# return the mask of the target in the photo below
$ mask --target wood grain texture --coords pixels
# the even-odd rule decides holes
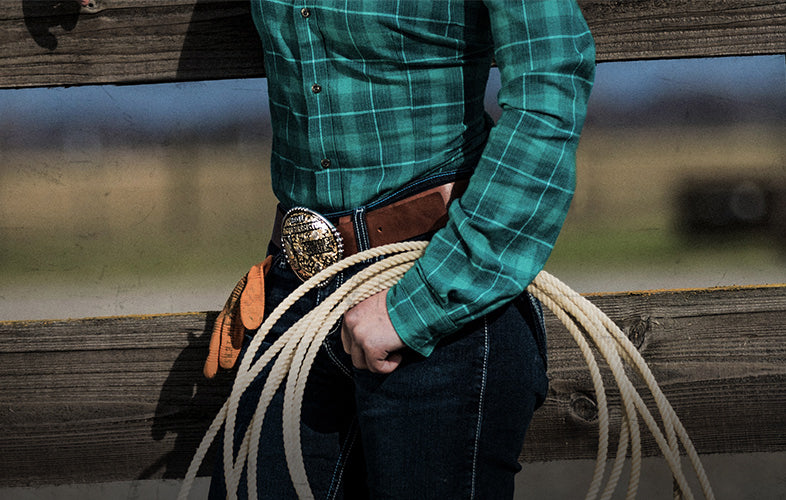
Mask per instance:
[[[786,54],[786,2],[781,1],[717,0],[578,0],[598,45],[598,61],[613,61],[645,59],[770,54]]]
[[[249,2],[232,0],[92,0],[94,7],[78,9],[75,2],[64,0],[0,0],[0,87],[9,87],[186,81],[263,76],[261,48],[251,20]]]
[[[230,376],[207,382],[200,373],[215,312],[157,316],[0,323],[0,427],[5,432],[0,444],[0,485],[49,484],[183,477],[189,462],[208,425],[229,392]],[[635,335],[640,349],[701,453],[786,451],[786,286],[603,295],[589,297],[627,331]],[[522,456],[527,462],[594,457],[597,449],[597,423],[594,418],[594,396],[583,360],[564,328],[548,314],[551,386],[548,400],[533,421]],[[617,433],[620,412],[618,397],[612,393],[610,399],[613,433]],[[658,454],[651,439],[644,439],[644,454]]]
[[[261,48],[250,18],[249,0],[91,0],[92,7],[78,8],[75,0],[0,0],[0,87],[14,87],[181,81],[255,77],[262,76]],[[754,0],[581,0],[580,4],[596,39],[598,61],[786,53],[786,2]]]
[[[209,382],[200,375],[200,366],[206,350],[206,333],[216,314],[195,314],[57,321],[3,323],[0,327],[0,383],[2,387],[0,426],[4,431],[0,470],[1,484],[49,484],[95,482],[108,480],[183,477],[188,465],[187,455],[193,453],[216,412],[227,396],[231,381],[227,375]]]
[[[632,338],[701,453],[738,453],[786,450],[786,338],[786,287],[762,287],[637,293],[594,296],[590,299]],[[594,458],[597,448],[597,423],[594,408],[595,397],[586,367],[575,344],[554,317],[549,323],[551,388],[548,400],[533,422],[522,456],[523,460],[546,461],[556,458]],[[613,437],[610,449],[615,449],[621,413],[618,394],[612,392],[609,400]],[[648,431],[643,429],[643,448],[646,455],[660,454]],[[609,371],[604,369],[608,388],[614,385]],[[637,382],[635,386],[644,395],[647,387]],[[629,369],[627,374],[636,382],[635,374]],[[644,397],[645,401],[652,404],[652,398]]]

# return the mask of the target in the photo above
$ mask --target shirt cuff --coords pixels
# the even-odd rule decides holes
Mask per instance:
[[[423,278],[420,262],[416,262],[414,266],[403,276],[401,280],[388,291],[386,301],[389,317],[398,335],[406,345],[423,356],[429,356],[440,339],[458,329]]]

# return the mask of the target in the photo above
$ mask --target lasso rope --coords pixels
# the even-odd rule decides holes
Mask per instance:
[[[247,471],[248,498],[256,498],[258,444],[267,406],[286,377],[283,413],[283,436],[286,459],[295,490],[301,499],[313,499],[303,460],[300,438],[300,415],[307,376],[322,342],[342,315],[357,303],[395,284],[423,253],[428,242],[404,242],[374,248],[358,253],[331,266],[306,281],[279,305],[264,322],[251,342],[241,363],[230,395],[207,431],[189,467],[178,498],[186,500],[200,465],[219,430],[224,426],[223,464],[228,499],[235,499],[242,472]],[[527,289],[562,321],[576,342],[589,368],[597,400],[599,427],[599,448],[586,500],[609,499],[616,490],[630,443],[631,467],[626,498],[633,499],[638,491],[641,461],[641,442],[638,419],[640,415],[654,437],[669,466],[678,489],[674,495],[689,500],[694,498],[681,466],[679,444],[684,448],[706,499],[715,498],[697,453],[686,432],[637,349],[617,326],[595,306],[548,273],[540,272]],[[308,291],[341,271],[359,263],[382,256],[387,257],[370,265],[352,277],[335,292],[294,324],[254,362],[255,355],[268,332],[287,310]],[[619,388],[624,411],[616,456],[602,492],[608,454],[609,420],[605,389],[598,364],[587,337],[605,359]],[[256,376],[272,362],[272,367],[263,387],[256,410],[241,443],[237,456],[233,456],[233,440],[239,400]],[[665,436],[625,372],[624,363],[635,368],[653,395],[665,432]]]

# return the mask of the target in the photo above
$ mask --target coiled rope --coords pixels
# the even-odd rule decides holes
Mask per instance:
[[[233,439],[224,439],[223,452],[224,475],[229,499],[235,500],[242,472],[247,471],[248,498],[256,498],[258,445],[266,410],[274,394],[286,377],[283,414],[283,435],[286,458],[294,488],[301,499],[313,499],[304,465],[300,437],[300,415],[307,376],[322,342],[342,315],[357,303],[395,284],[423,253],[428,242],[403,242],[374,248],[358,253],[331,266],[306,281],[279,305],[263,323],[251,342],[241,363],[230,395],[210,426],[193,458],[178,496],[179,500],[186,500],[205,455],[222,426],[226,436],[234,436],[238,405],[241,397],[258,374],[272,362],[272,367],[263,387],[256,410],[241,443],[237,456],[233,456]],[[675,498],[694,499],[692,491],[682,470],[679,445],[683,446],[705,498],[714,499],[712,490],[697,453],[686,432],[637,349],[617,326],[593,304],[543,270],[527,289],[561,320],[575,340],[589,368],[597,400],[599,428],[599,445],[592,479],[585,499],[610,499],[617,488],[629,445],[631,453],[631,466],[626,498],[635,499],[639,483],[641,460],[640,416],[654,437],[671,470],[676,485]],[[308,291],[336,274],[356,264],[383,256],[348,280],[324,301],[296,322],[264,352],[257,361],[253,361],[265,336],[286,311]],[[604,383],[590,341],[604,358],[619,388],[624,411],[616,455],[603,488],[608,455],[609,419]],[[633,367],[646,384],[654,399],[665,435],[625,372],[624,364]]]

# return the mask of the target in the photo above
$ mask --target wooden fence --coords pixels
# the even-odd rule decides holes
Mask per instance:
[[[0,322],[0,485],[58,484],[153,478],[181,478],[204,431],[228,392],[228,377],[206,382],[200,370],[215,312],[202,313],[70,320]],[[701,453],[786,451],[786,285],[597,295],[589,297],[623,327],[644,355]],[[75,2],[47,0],[0,0],[0,88],[181,81],[263,76],[259,47],[250,20],[247,0],[93,0],[81,10]],[[786,1],[681,0],[587,1],[580,2],[598,43],[598,61],[705,56],[786,54]],[[595,457],[598,418],[591,383],[573,342],[553,317],[549,315],[551,392],[545,407],[535,417],[522,460],[551,460]],[[610,398],[613,431],[619,427],[619,399]],[[658,452],[651,440],[644,441],[646,455]]]

